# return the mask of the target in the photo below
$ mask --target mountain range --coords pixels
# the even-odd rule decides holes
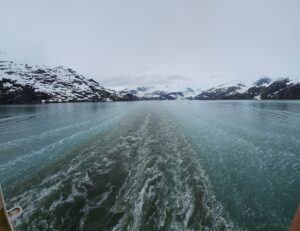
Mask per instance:
[[[254,99],[258,100],[273,99],[300,99],[300,83],[296,80],[292,80],[288,78],[279,78],[274,81],[269,78],[265,77],[255,82],[252,86],[247,86],[243,84],[239,83],[234,84],[231,82],[226,84],[211,88],[202,92],[193,99],[198,100],[225,100],[232,99],[230,100],[239,99]]]
[[[175,100],[188,99],[192,99],[196,96],[201,93],[201,89],[195,89],[188,87],[173,86],[167,85],[158,85],[160,86],[144,87],[138,87],[134,89],[125,89],[121,91],[120,92],[120,93],[124,93],[131,94],[139,98],[139,100]]]
[[[196,89],[189,87],[173,86],[165,85],[149,87],[139,87],[132,89],[126,89],[119,91],[112,90],[104,87],[94,80],[77,73],[75,70],[61,66],[52,68],[44,66],[30,66],[26,64],[20,64],[10,61],[0,61],[0,103],[26,103],[61,102],[96,102],[119,101],[154,100],[181,100],[185,99],[194,100],[217,100],[252,99],[256,100],[271,99],[300,99],[300,85],[299,81],[286,78],[280,78],[273,81],[269,78],[265,77],[258,80],[250,86],[237,82],[231,82],[204,90]]]

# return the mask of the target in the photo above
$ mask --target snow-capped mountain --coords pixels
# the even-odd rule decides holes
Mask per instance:
[[[182,87],[166,85],[160,85],[162,86],[148,87],[138,87],[134,89],[126,89],[122,91],[119,92],[122,93],[129,93],[137,97],[141,100],[174,100],[187,99],[191,99],[201,92],[198,88],[197,90],[187,87]]]
[[[197,95],[194,99],[204,100],[208,100],[208,99],[212,100],[219,99],[231,99],[234,97],[239,97],[248,89],[244,84],[240,83],[236,83],[232,81],[232,82],[227,83],[213,87],[207,90],[202,91],[201,93]]]
[[[235,99],[288,99],[300,99],[300,84],[298,80],[293,80],[286,78],[280,78],[274,81],[270,79],[265,77],[258,80],[252,86],[248,87],[243,84],[239,83],[234,83],[232,82],[212,88],[204,91],[197,95],[194,99],[199,100],[212,100]]]
[[[13,62],[4,61],[0,61],[0,103],[27,103],[50,102],[70,102],[93,101],[112,101],[131,100],[136,98],[128,94],[121,95],[113,90],[106,89],[93,79],[88,79],[69,68],[65,68],[61,66],[52,68],[49,68],[45,66],[31,66],[24,64],[17,64]]]
[[[70,68],[66,68],[61,66],[52,68],[44,66],[31,66],[24,64],[17,64],[13,62],[4,61],[0,61],[0,103],[29,103],[52,102],[85,102],[122,101],[145,100],[171,100],[188,99],[203,100],[238,99],[300,99],[300,81],[286,78],[281,78],[274,81],[268,78],[261,78],[250,86],[237,82],[231,82],[213,87],[203,91],[187,87],[181,87],[166,85],[151,87],[138,87],[134,89],[127,89],[120,91],[111,90],[103,87],[95,80],[86,78]]]

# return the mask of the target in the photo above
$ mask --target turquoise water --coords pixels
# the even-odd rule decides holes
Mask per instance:
[[[13,223],[16,230],[287,230],[289,224],[300,198],[300,101],[170,101],[165,102],[89,103],[5,106],[0,106],[0,178],[8,206],[21,205],[24,214]]]

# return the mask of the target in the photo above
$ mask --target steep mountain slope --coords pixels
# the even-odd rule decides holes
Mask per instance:
[[[274,81],[268,78],[262,78],[257,81],[249,88],[244,85],[240,83],[235,84],[231,83],[213,88],[207,90],[202,92],[193,99],[200,100],[213,100],[236,99],[296,99],[300,99],[300,83],[297,81],[293,81],[287,78],[280,78]]]
[[[132,100],[137,99],[129,94],[121,95],[112,90],[106,89],[93,79],[87,79],[72,69],[61,67],[50,68],[43,66],[32,66],[5,61],[0,61],[0,103],[28,103],[51,102],[60,102],[105,101],[113,101]]]

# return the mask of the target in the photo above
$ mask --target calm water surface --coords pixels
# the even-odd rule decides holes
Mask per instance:
[[[169,101],[165,102],[90,103],[34,105],[0,106],[0,178],[8,206],[21,205],[24,211],[21,217],[14,221],[15,230],[271,230],[287,230],[289,224],[297,205],[300,201],[300,101]]]

